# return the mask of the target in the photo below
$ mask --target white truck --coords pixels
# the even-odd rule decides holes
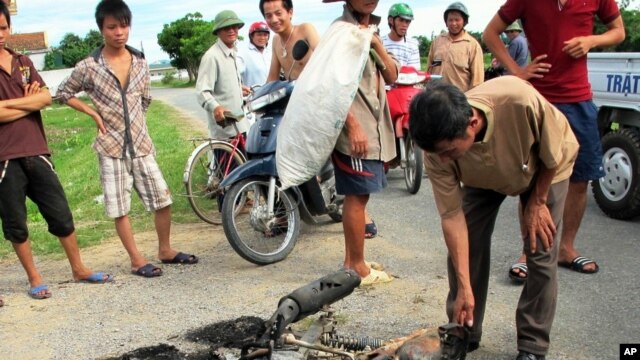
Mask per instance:
[[[592,188],[595,200],[604,213],[613,218],[620,219],[631,219],[640,215],[640,53],[588,53],[589,80],[592,86],[594,104],[598,107],[598,120],[604,154],[603,161],[605,176],[598,181],[592,181]]]

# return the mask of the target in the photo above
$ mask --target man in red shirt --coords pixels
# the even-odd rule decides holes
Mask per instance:
[[[624,41],[625,33],[619,10],[615,0],[593,0],[589,1],[563,0],[542,0],[538,1],[516,0],[506,0],[483,32],[483,39],[491,51],[511,74],[530,81],[539,92],[565,114],[580,144],[580,148],[570,181],[564,214],[558,259],[558,264],[583,273],[596,273],[599,267],[593,260],[580,256],[574,246],[575,238],[585,210],[588,181],[598,179],[604,175],[601,163],[602,153],[597,122],[597,112],[592,100],[591,88],[588,79],[586,54],[594,47],[614,45]],[[509,55],[499,36],[508,25],[520,18],[529,43],[532,60],[528,66],[521,69]],[[514,271],[514,275],[526,280],[528,270],[524,252],[517,265],[525,265]],[[607,26],[607,31],[599,35],[592,34],[595,15]],[[521,359],[539,359],[540,355],[525,353]]]

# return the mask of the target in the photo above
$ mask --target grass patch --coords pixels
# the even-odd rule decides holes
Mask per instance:
[[[92,146],[97,131],[95,124],[89,117],[66,106],[54,105],[42,112],[48,141],[55,167],[67,197],[75,222],[79,246],[84,247],[100,243],[102,240],[116,236],[114,222],[104,214],[104,205],[95,201],[102,193],[98,169],[97,158]],[[173,194],[174,203],[172,209],[174,223],[185,223],[200,222],[191,209],[185,196],[180,196],[185,193],[182,178],[185,163],[193,148],[189,137],[207,135],[190,127],[177,111],[161,102],[153,101],[147,115],[147,124],[156,148],[157,161]],[[28,227],[35,255],[63,253],[62,249],[57,238],[48,233],[46,223],[35,205],[28,199],[27,204]],[[135,232],[153,229],[153,215],[145,211],[135,192],[132,196],[132,208],[129,215]],[[8,241],[1,241],[0,246],[0,258],[14,251]]]

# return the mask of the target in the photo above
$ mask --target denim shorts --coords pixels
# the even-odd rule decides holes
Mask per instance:
[[[377,160],[365,160],[353,157],[334,151],[332,155],[332,160],[334,167],[337,193],[341,195],[364,195],[378,192],[387,186],[386,177],[384,173],[384,162]]]
[[[553,103],[567,118],[580,146],[577,157],[570,180],[574,182],[597,180],[605,175],[602,163],[602,158],[603,154],[597,120],[597,108],[590,99],[589,101],[574,103]]]
[[[48,231],[56,237],[66,237],[74,232],[73,218],[67,200],[52,163],[48,156],[41,155],[2,161],[0,163],[0,218],[5,239],[15,243],[21,243],[27,240],[29,235],[27,225],[26,197],[30,198],[38,207],[40,212],[48,225]]]

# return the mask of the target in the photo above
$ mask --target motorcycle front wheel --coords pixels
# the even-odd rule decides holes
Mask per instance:
[[[226,237],[233,249],[244,259],[258,265],[268,265],[285,259],[293,249],[297,241],[301,225],[299,210],[295,199],[289,192],[283,191],[276,187],[274,203],[271,217],[268,210],[268,199],[269,181],[261,178],[249,178],[231,186],[225,196],[222,208],[222,223]]]
[[[406,166],[404,169],[405,181],[409,193],[415,194],[419,191],[423,174],[423,151],[416,145],[408,131],[404,140],[406,157],[407,155]]]

